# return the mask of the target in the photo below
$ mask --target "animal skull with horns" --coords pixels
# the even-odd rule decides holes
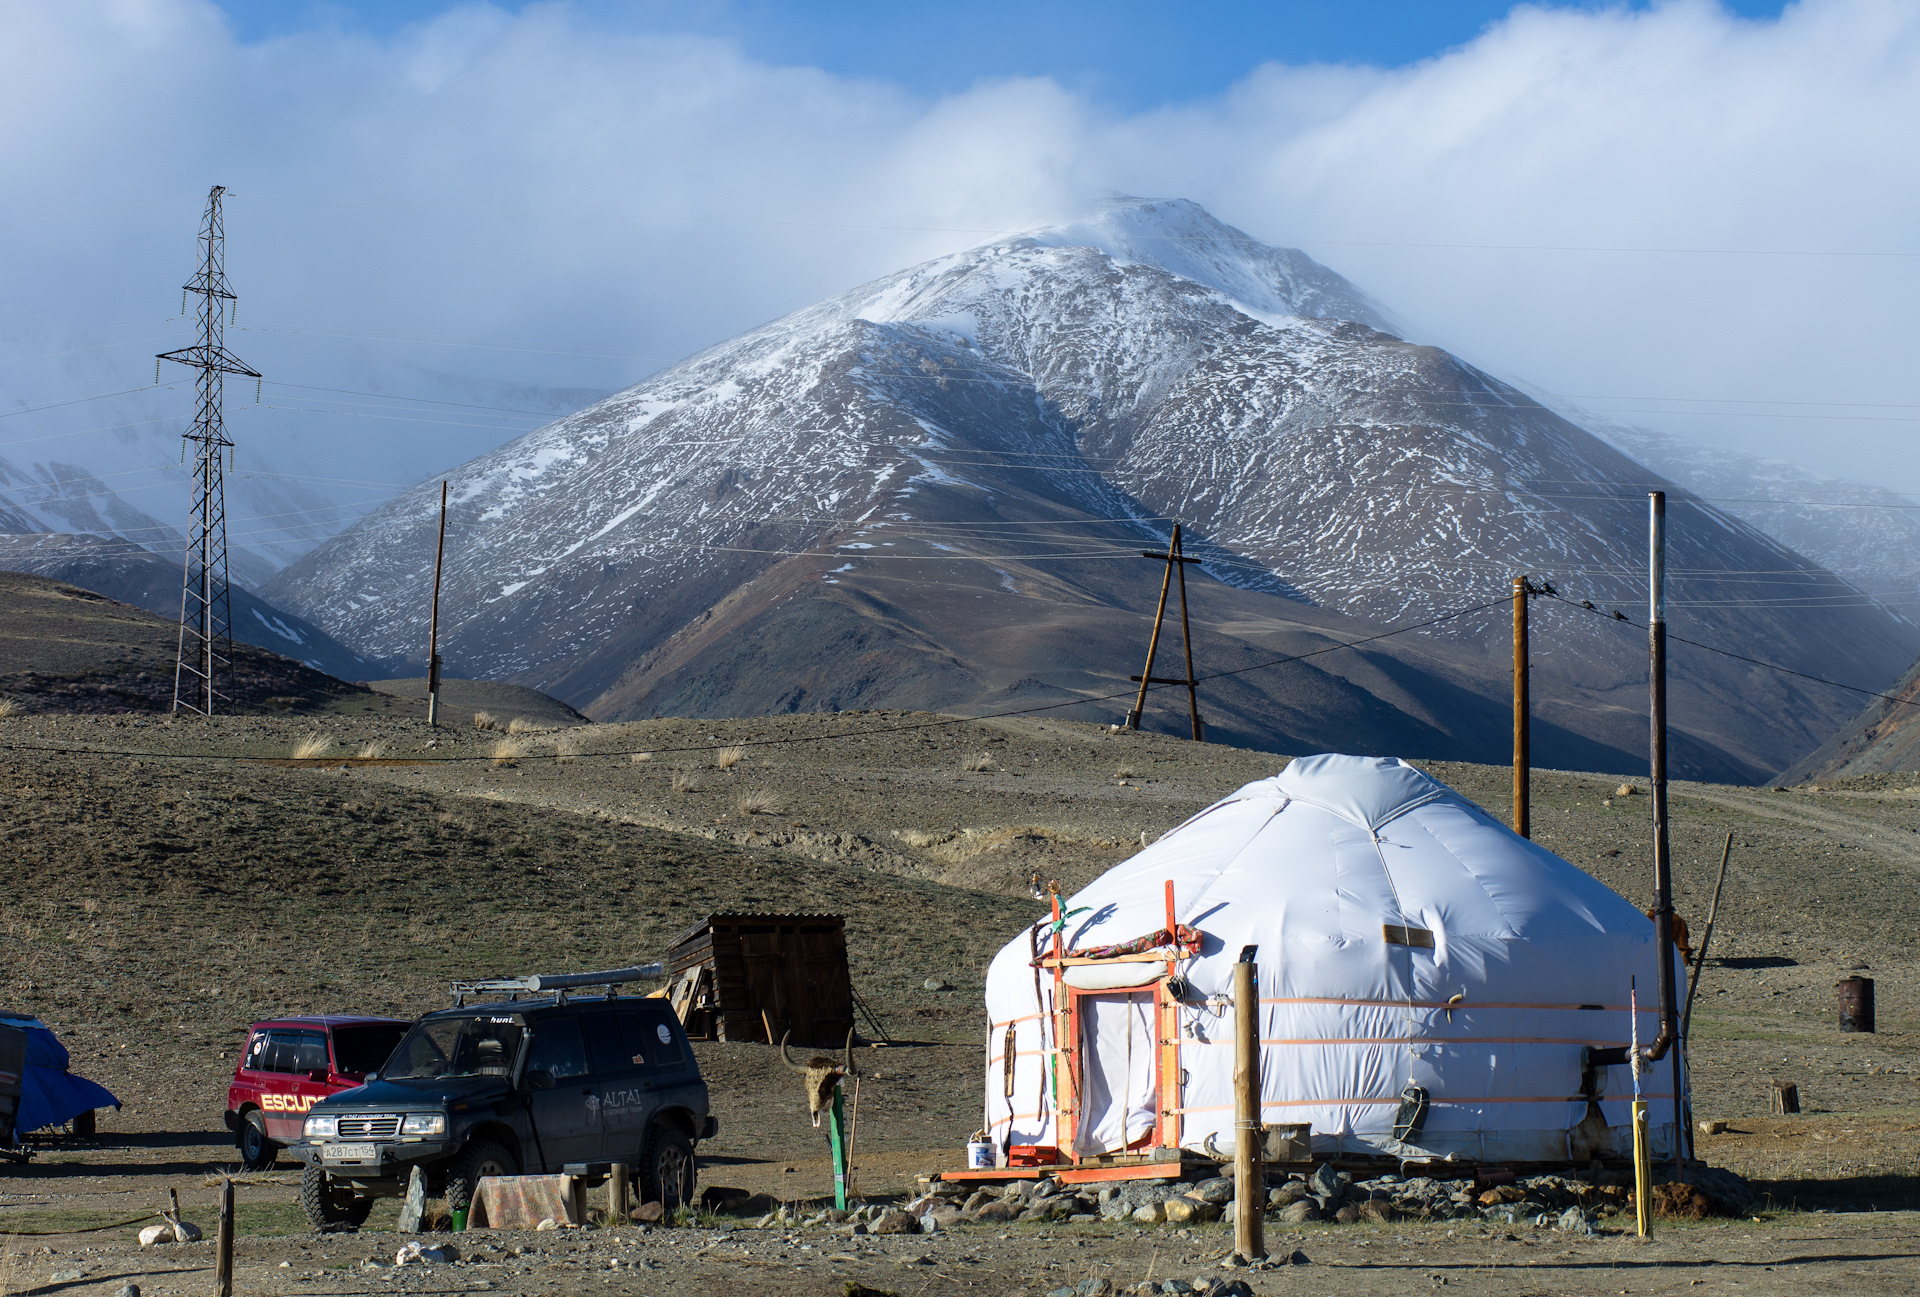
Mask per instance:
[[[803,1065],[795,1061],[787,1049],[790,1031],[782,1035],[781,1046],[783,1060],[789,1068],[803,1077],[813,1126],[819,1127],[822,1113],[831,1105],[835,1086],[843,1076],[860,1076],[853,1055],[854,1032],[848,1032],[844,1061],[818,1054]]]

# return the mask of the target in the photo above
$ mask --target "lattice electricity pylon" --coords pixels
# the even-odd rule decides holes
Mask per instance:
[[[197,345],[160,354],[157,360],[170,360],[198,369],[196,414],[192,428],[183,437],[195,445],[195,470],[190,529],[184,565],[182,605],[173,710],[213,715],[221,698],[232,702],[232,641],[222,453],[233,445],[224,432],[222,407],[224,374],[262,377],[226,350],[223,344],[228,304],[236,301],[224,273],[224,228],[221,204],[224,187],[212,187],[199,236],[202,255],[201,268],[183,290],[199,296],[200,341]]]

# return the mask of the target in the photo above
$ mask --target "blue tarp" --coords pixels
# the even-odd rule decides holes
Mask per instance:
[[[69,1072],[69,1053],[52,1030],[38,1019],[12,1014],[0,1014],[0,1022],[27,1032],[26,1061],[15,1138],[36,1130],[66,1123],[80,1113],[103,1107],[120,1108],[117,1098],[102,1085]]]

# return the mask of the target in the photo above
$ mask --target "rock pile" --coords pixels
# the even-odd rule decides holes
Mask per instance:
[[[1631,1196],[1619,1172],[1599,1172],[1590,1177],[1548,1174],[1515,1179],[1483,1189],[1472,1179],[1453,1180],[1385,1174],[1362,1180],[1325,1164],[1269,1189],[1264,1207],[1269,1218],[1282,1225],[1367,1223],[1384,1224],[1403,1219],[1474,1220],[1591,1234],[1596,1221],[1631,1209]],[[804,1217],[783,1207],[761,1218],[760,1225],[840,1226],[848,1234],[933,1234],[965,1222],[1114,1223],[1182,1227],[1233,1219],[1238,1208],[1232,1179],[1214,1175],[1182,1181],[1135,1181],[1101,1187],[1068,1185],[1052,1176],[980,1188],[935,1182],[930,1191],[898,1207],[872,1203],[848,1211],[820,1210]],[[1691,1168],[1687,1185],[1661,1186],[1656,1209],[1675,1215],[1739,1214],[1753,1205],[1753,1193],[1737,1175],[1708,1168]]]

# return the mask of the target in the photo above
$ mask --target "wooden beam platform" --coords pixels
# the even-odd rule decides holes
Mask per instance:
[[[1067,1184],[1088,1184],[1141,1180],[1175,1180],[1181,1178],[1184,1169],[1181,1160],[1163,1162],[1145,1162],[1121,1165],[1080,1164],[1065,1163],[1046,1166],[970,1169],[942,1172],[936,1177],[942,1182],[958,1184],[986,1184],[1053,1177]]]

